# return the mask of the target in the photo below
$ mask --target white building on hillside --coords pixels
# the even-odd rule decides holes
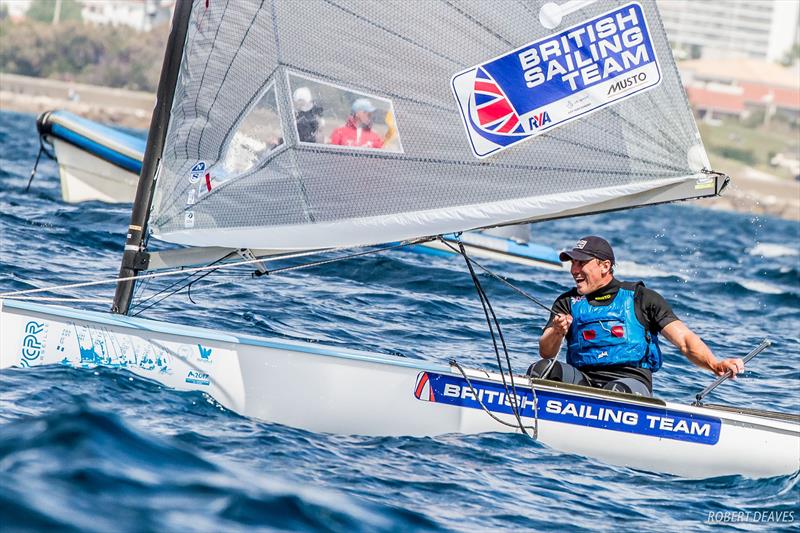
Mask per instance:
[[[17,22],[25,19],[32,0],[0,0],[0,5],[6,9],[11,20]]]
[[[798,26],[800,22],[800,1],[796,0],[656,0],[673,50],[685,58],[724,59],[739,57],[779,62],[798,40]]]
[[[176,0],[82,0],[83,7],[81,14],[83,21],[90,24],[118,26],[128,26],[140,31],[149,31],[154,27],[169,21]]]

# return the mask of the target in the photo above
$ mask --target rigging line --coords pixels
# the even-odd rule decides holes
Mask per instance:
[[[7,298],[13,300],[38,301],[65,302],[76,302],[99,303],[107,304],[113,302],[113,298],[89,298],[67,297],[57,297],[35,296],[15,296]]]
[[[457,368],[466,381],[471,390],[472,393],[478,403],[487,414],[496,421],[503,425],[509,427],[517,428],[521,427],[517,424],[506,422],[495,415],[487,408],[464,370],[458,362],[453,358],[449,363]],[[524,426],[525,428],[534,430],[534,435],[538,435],[538,428],[535,426]],[[538,412],[535,415],[535,422],[538,427]]]
[[[256,273],[256,276],[269,275],[297,270],[304,268],[319,266],[371,254],[380,253],[400,248],[411,245],[419,244],[431,241],[436,239],[436,237],[425,237],[425,238],[404,242],[394,245],[378,248],[325,260],[302,264],[293,266],[277,268],[264,273]]]
[[[488,269],[472,258],[465,256],[469,262],[477,266],[485,272],[508,286],[510,288],[529,300],[538,305],[552,314],[557,314],[552,308],[544,304],[539,300]],[[440,241],[446,246],[456,253],[460,253],[456,248],[444,239],[440,237]]]
[[[133,308],[134,309],[146,303],[152,299],[167,291],[176,285],[185,281],[199,274],[198,272],[193,272],[183,278],[177,280],[171,284],[141,301],[136,304]],[[232,256],[236,252],[231,252],[207,265],[208,267],[212,266]],[[178,289],[168,295],[168,296],[177,292],[182,289]],[[163,298],[155,302],[157,303],[163,300]],[[152,306],[149,306],[142,310],[150,308]],[[209,273],[214,271],[213,269]],[[145,281],[149,282],[150,280]]]
[[[59,285],[4,293],[0,293],[0,298],[4,298],[18,295],[45,292],[106,284],[113,284],[123,281],[128,281],[157,278],[183,274],[191,272],[198,272],[208,270],[216,270],[222,268],[226,268],[261,262],[275,261],[281,259],[288,259],[305,256],[319,254],[320,250],[313,250],[299,253],[283,255],[276,257],[267,257],[241,261],[221,266],[213,267],[207,266],[195,267],[151,274],[129,276],[64,285]]]
[[[43,141],[43,137],[41,134],[39,138],[40,143],[40,147],[33,167],[26,187],[24,191],[26,194],[30,188],[38,167],[42,153],[46,153],[45,150]]]
[[[325,260],[287,267],[279,268],[272,271],[268,271],[264,274],[271,274],[295,270],[332,263],[370,254],[382,252],[407,246],[413,243],[400,243],[400,244],[347,255]],[[206,272],[166,295],[134,314],[133,316],[137,316],[170,296],[175,294],[186,288],[188,297],[192,303],[196,303],[191,298],[190,290],[192,285],[197,282],[216,271],[216,268]],[[179,283],[188,280],[192,277],[197,275],[197,273],[193,273],[156,294],[150,297],[149,299],[160,294]],[[227,257],[231,256],[234,252],[232,252],[226,256],[215,261],[207,266],[211,266],[223,260]],[[257,270],[254,274],[258,276],[265,275]],[[431,237],[426,240],[432,240],[435,238]]]
[[[513,396],[513,401],[509,402],[516,418],[523,433],[527,435],[520,417],[518,404],[517,393],[513,377],[513,373],[507,348],[499,323],[490,303],[488,298],[480,284],[480,282],[469,261],[463,244],[459,240],[459,245],[461,254],[465,259],[472,279],[480,298],[489,330],[491,335],[494,348],[502,381],[505,388],[507,397],[511,395],[508,388],[494,332],[492,326],[492,322],[489,317],[489,312],[491,312],[492,319],[497,330],[497,335],[500,339],[506,358]]]
[[[225,269],[262,262],[270,262],[285,259],[290,259],[320,254],[321,250],[306,251],[272,257],[264,257],[240,261],[218,266],[209,266],[209,265],[143,275],[138,275],[64,285],[60,285],[15,291],[0,294],[0,299],[19,295],[46,292],[106,284],[115,284],[121,281],[130,281],[157,278],[209,270]],[[296,269],[314,265],[332,262],[370,253],[378,253],[386,250],[423,243],[435,239],[435,237],[427,237],[410,241],[405,241],[398,245],[347,256],[326,261],[322,263],[318,262],[279,269],[277,271]]]
[[[176,289],[170,293],[166,294],[161,298],[132,314],[132,316],[139,316],[140,314],[156,305],[165,299],[179,292],[185,288],[190,287],[194,283],[202,279],[215,271],[217,269],[213,269],[203,273],[195,279],[190,281],[177,289]],[[190,278],[197,274],[192,274],[192,275],[180,281],[185,281]],[[172,284],[173,287],[176,284]],[[191,302],[191,297],[189,297],[189,298]]]

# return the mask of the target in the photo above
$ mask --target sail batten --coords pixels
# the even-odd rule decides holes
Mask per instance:
[[[557,28],[543,26],[539,16],[544,0],[432,2],[423,3],[328,0],[301,2],[278,0],[271,2],[195,2],[151,211],[150,227],[154,237],[183,245],[288,249],[310,249],[365,245],[605,210],[676,200],[714,195],[718,190],[701,171],[707,162],[654,2],[596,1],[565,15]]]

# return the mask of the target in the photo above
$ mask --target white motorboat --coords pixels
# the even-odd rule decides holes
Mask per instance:
[[[95,200],[111,203],[128,203],[133,201],[141,167],[141,157],[145,147],[145,140],[81,117],[67,111],[56,110],[43,113],[37,120],[37,128],[44,144],[51,144],[58,164],[61,184],[62,198],[67,204]]]

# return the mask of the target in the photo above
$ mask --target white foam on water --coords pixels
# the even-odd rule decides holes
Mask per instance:
[[[760,281],[748,280],[742,280],[738,282],[744,287],[749,290],[762,293],[769,294],[781,294],[785,292],[785,291],[774,285],[764,282]]]
[[[685,280],[689,279],[684,274],[677,272],[670,272],[658,269],[649,265],[643,265],[630,261],[619,261],[614,265],[615,275],[622,278],[641,278],[664,277],[669,277],[674,276]]]
[[[770,257],[771,258],[785,256],[796,256],[800,255],[800,250],[792,248],[786,245],[770,243],[760,243],[747,252],[751,255],[756,256]]]

